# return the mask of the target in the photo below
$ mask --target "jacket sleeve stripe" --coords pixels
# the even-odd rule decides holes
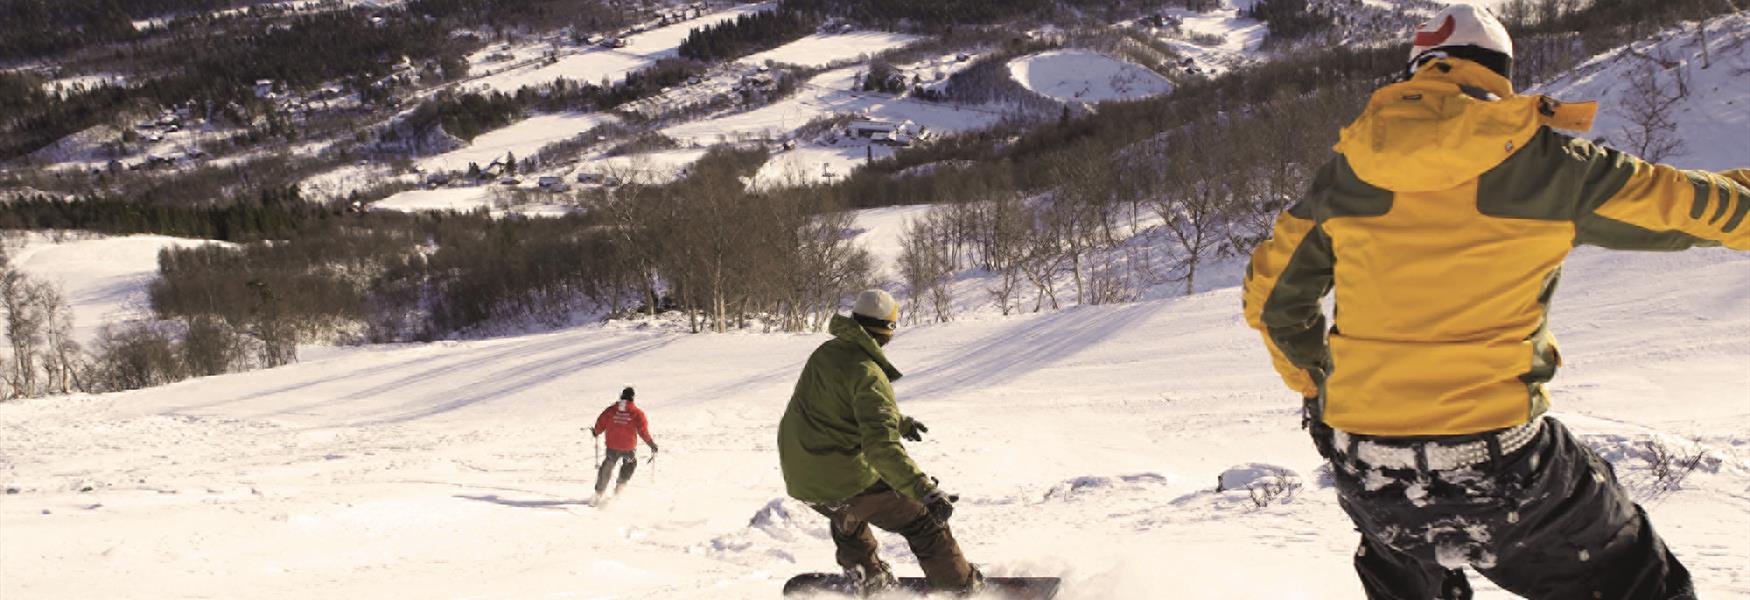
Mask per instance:
[[[1618,163],[1617,168],[1630,171],[1628,181],[1593,210],[1594,215],[1655,232],[1677,232],[1737,249],[1750,249],[1750,228],[1742,229],[1748,192],[1733,178],[1703,171],[1687,171],[1632,159]]]
[[[1699,177],[1692,173],[1685,173],[1694,188],[1694,194],[1690,214],[1691,220],[1701,220],[1707,212],[1711,187],[1705,178]]]
[[[1303,315],[1295,315],[1296,310],[1284,310],[1277,292],[1287,274],[1292,280],[1297,256],[1302,255],[1301,248],[1314,233],[1317,222],[1285,212],[1278,216],[1272,237],[1255,249],[1244,284],[1243,297],[1244,310],[1248,325],[1260,332],[1271,355],[1273,366],[1289,387],[1308,397],[1318,395],[1318,385],[1307,371],[1295,363],[1278,343],[1278,330],[1287,327],[1297,329],[1308,326]],[[1322,320],[1314,298],[1314,312],[1319,318],[1311,326],[1318,327]]]

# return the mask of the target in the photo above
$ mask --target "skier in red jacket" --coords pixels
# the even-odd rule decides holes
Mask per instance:
[[[623,460],[625,464],[621,467],[614,494],[619,494],[631,477],[637,466],[635,451],[638,438],[642,438],[651,449],[654,456],[658,449],[649,432],[647,419],[644,412],[634,405],[634,389],[628,386],[622,391],[619,401],[607,407],[600,415],[591,431],[594,436],[606,435],[607,455],[599,467],[595,493],[595,503],[600,503],[616,464]]]

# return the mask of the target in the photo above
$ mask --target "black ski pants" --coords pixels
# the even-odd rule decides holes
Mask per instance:
[[[1471,589],[1461,568],[1469,566],[1507,591],[1535,600],[1695,600],[1695,593],[1688,573],[1653,530],[1644,511],[1627,496],[1608,463],[1578,441],[1560,422],[1547,417],[1538,436],[1523,448],[1479,465],[1454,470],[1376,469],[1349,458],[1348,449],[1331,447],[1330,429],[1314,424],[1315,440],[1331,461],[1340,503],[1363,535],[1353,561],[1369,600],[1471,599]]]
[[[599,494],[605,492],[609,481],[613,474],[616,465],[624,460],[624,465],[620,468],[616,490],[617,492],[619,486],[623,486],[629,481],[637,467],[636,451],[608,449],[606,455],[599,468],[595,491]]]

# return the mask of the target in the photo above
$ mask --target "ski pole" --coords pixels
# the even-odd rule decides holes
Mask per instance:
[[[601,464],[599,444],[599,440],[592,433],[593,468],[599,469]]]

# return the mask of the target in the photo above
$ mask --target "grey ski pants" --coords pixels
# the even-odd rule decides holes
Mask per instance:
[[[621,467],[617,481],[616,490],[628,482],[636,469],[637,463],[635,452],[630,450],[625,451],[608,449],[605,458],[598,469],[597,480],[595,490],[598,494],[605,492],[616,465],[623,460],[625,464]]]
[[[1327,428],[1314,424],[1315,439],[1331,460],[1340,503],[1363,535],[1353,562],[1370,600],[1471,599],[1471,589],[1461,568],[1470,567],[1508,591],[1532,600],[1695,600],[1689,573],[1654,531],[1644,511],[1630,499],[1607,462],[1578,441],[1559,421],[1547,417],[1541,433],[1524,448],[1482,464],[1455,470],[1376,469],[1348,458],[1344,448],[1330,447]]]

